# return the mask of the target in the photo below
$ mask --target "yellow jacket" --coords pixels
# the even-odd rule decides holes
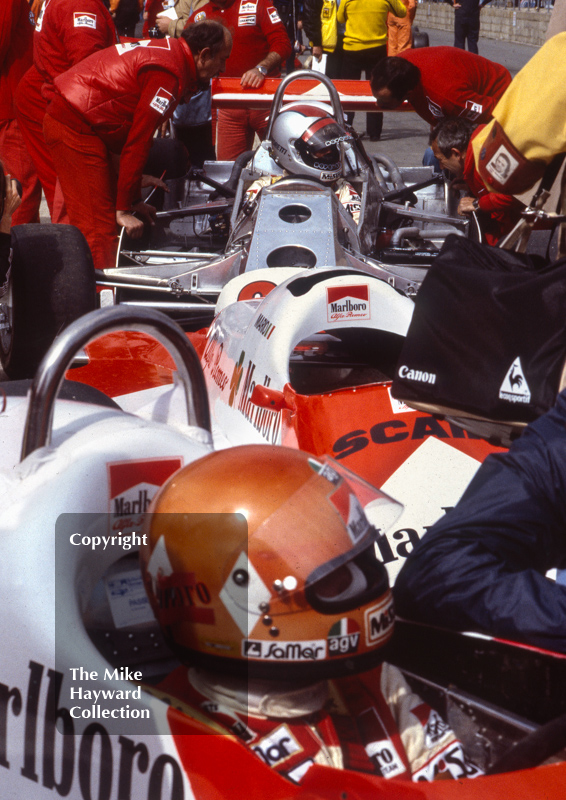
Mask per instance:
[[[493,111],[493,115],[513,145],[528,161],[548,164],[554,156],[566,150],[566,119],[564,110],[566,106],[566,32],[554,36],[543,45],[516,76]],[[476,165],[480,167],[480,154],[494,126],[492,121],[474,139],[472,144]]]
[[[390,11],[397,17],[406,17],[407,9],[401,0],[341,0],[337,16],[338,22],[345,23],[344,50],[362,50],[387,44],[387,16]]]

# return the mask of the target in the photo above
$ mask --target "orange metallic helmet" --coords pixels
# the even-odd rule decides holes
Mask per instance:
[[[275,680],[316,679],[364,670],[381,658],[380,649],[393,633],[394,611],[385,566],[376,558],[374,545],[380,529],[390,526],[402,507],[333,460],[277,446],[255,445],[220,450],[188,465],[165,484],[154,499],[146,527],[148,544],[141,548],[142,571],[152,606],[171,647],[183,662]]]

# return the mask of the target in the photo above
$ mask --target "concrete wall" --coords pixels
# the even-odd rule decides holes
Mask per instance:
[[[487,6],[481,10],[481,28],[480,35],[486,38],[536,46],[540,46],[544,43],[551,14],[550,10],[502,8],[491,8]],[[454,23],[454,9],[446,3],[419,2],[415,23],[422,30],[433,29],[453,31]]]

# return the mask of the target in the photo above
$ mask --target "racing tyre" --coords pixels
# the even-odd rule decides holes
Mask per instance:
[[[90,250],[82,233],[75,226],[55,224],[23,224],[11,229],[12,261],[8,281],[0,300],[0,359],[5,372],[13,380],[33,377],[39,364],[58,333],[74,320],[95,308],[95,284],[94,269]]]

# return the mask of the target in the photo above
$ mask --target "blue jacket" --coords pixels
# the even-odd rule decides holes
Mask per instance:
[[[508,452],[489,456],[480,468],[458,504],[432,527],[412,553],[398,577],[394,589],[397,611],[403,617],[457,630],[473,630],[566,653],[566,587],[544,577],[548,569],[566,567],[566,394],[565,390],[559,396],[554,408],[529,426]]]

